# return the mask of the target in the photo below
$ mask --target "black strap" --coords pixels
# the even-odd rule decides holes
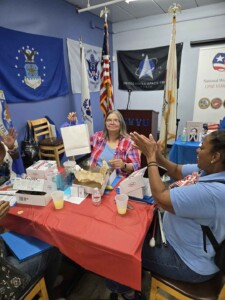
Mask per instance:
[[[215,251],[219,248],[219,244],[216,239],[211,230],[208,226],[202,225],[201,226],[203,234],[203,247],[205,252],[207,252],[206,245],[206,236],[207,236],[211,243]],[[198,181],[201,182],[217,182],[225,184],[225,180],[210,180],[206,181]]]
[[[30,137],[29,132],[29,126],[27,122],[24,136],[24,141],[29,141]]]
[[[206,245],[206,236],[207,236],[211,243],[215,251],[219,248],[219,244],[216,239],[211,230],[208,226],[202,225],[201,226],[203,234],[203,247],[205,252],[207,252]]]

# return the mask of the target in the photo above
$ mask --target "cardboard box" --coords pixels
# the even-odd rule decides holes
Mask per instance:
[[[51,194],[46,192],[45,189],[45,185],[46,181],[43,179],[27,179],[15,178],[15,180],[13,186],[13,190],[17,190],[15,194],[17,203],[24,204],[34,205],[45,206],[48,204],[51,199]]]
[[[50,160],[39,160],[31,166],[26,169],[26,172],[29,177],[35,179],[46,179],[47,174],[51,172],[52,171],[57,170],[57,166],[56,161]]]
[[[116,169],[111,173],[109,175],[109,179],[107,185],[112,185],[113,182],[117,176]]]
[[[145,193],[144,194],[145,188],[145,182],[143,177],[141,174],[133,177],[129,177],[124,180],[120,183],[120,193],[122,194],[126,194],[129,196],[142,199],[144,197]]]
[[[94,190],[94,188],[98,187],[101,193],[102,196],[105,190],[105,188],[108,183],[109,178],[109,174],[107,172],[104,183],[101,186],[100,183],[92,182],[86,183],[82,183],[82,184],[78,182],[79,181],[75,178],[73,183],[72,186],[77,187],[81,186],[84,187],[84,192],[89,194],[93,194]]]
[[[17,203],[24,204],[34,205],[41,206],[46,206],[49,202],[51,199],[51,195],[46,193],[47,192],[34,191],[18,190],[15,195],[16,195],[16,199]]]
[[[138,170],[134,172],[127,178],[120,183],[120,193],[126,194],[131,197],[142,199],[146,196],[152,196],[149,181],[149,179],[144,177],[145,173],[146,173],[147,167],[143,167],[145,168]]]

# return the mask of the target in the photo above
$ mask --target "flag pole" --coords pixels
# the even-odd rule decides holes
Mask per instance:
[[[111,11],[105,6],[103,10],[101,10],[100,15],[101,19],[104,15],[105,22],[107,22],[108,13]]]
[[[177,108],[176,110],[177,102],[177,66],[176,43],[176,14],[181,11],[181,5],[174,3],[168,8],[168,13],[173,15],[172,23],[173,27],[172,28],[172,32],[169,49],[167,62],[165,83],[164,90],[164,98],[162,110],[162,119],[160,133],[160,138],[162,141],[163,149],[163,153],[165,157],[167,153],[167,145],[169,140],[175,139],[176,135],[176,126]]]

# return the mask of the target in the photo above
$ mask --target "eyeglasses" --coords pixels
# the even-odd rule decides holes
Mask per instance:
[[[106,119],[106,123],[116,123],[117,124],[121,122],[117,119]]]

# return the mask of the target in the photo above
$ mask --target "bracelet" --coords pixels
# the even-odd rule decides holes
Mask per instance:
[[[8,149],[8,153],[10,154],[11,153],[17,152],[18,150],[18,149],[15,145],[12,149]]]
[[[150,164],[152,165],[148,165],[148,167],[155,166],[159,167],[158,166],[158,164]]]
[[[151,161],[147,163],[147,166],[150,166],[152,164],[157,164],[158,165],[156,161]]]

